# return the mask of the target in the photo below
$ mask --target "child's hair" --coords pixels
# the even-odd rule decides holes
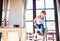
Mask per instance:
[[[46,15],[46,11],[45,12],[44,10],[40,12],[43,13],[45,15]]]

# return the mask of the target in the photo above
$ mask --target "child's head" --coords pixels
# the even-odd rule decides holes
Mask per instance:
[[[42,10],[44,11],[40,11],[42,12],[40,13],[42,18],[44,18],[46,15],[46,11]]]

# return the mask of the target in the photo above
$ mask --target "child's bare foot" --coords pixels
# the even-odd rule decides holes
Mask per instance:
[[[45,34],[41,33],[37,33],[42,36]]]

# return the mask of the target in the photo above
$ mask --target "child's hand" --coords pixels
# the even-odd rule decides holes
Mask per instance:
[[[36,23],[34,23],[34,26],[36,26]]]
[[[36,26],[36,17],[34,20],[34,26]]]

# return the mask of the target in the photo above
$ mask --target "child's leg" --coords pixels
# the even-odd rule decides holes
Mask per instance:
[[[37,23],[36,25],[36,29],[39,29],[39,25]]]
[[[43,34],[44,34],[44,25],[42,23],[41,26]]]
[[[41,23],[39,27],[41,28],[38,28],[42,30],[40,32],[44,34],[44,25],[42,24]]]
[[[36,29],[39,29],[39,24],[36,24]],[[37,34],[38,33],[41,31],[37,30]]]

